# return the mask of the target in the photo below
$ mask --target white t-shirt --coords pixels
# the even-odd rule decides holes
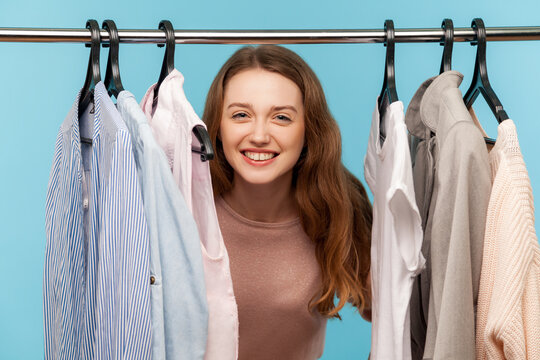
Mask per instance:
[[[374,198],[373,203],[373,217],[371,251],[372,308],[371,360],[388,359],[392,360],[411,359],[409,304],[414,277],[424,268],[425,260],[421,252],[423,234],[419,212],[415,200],[411,162],[402,102],[398,101],[388,105],[382,121],[386,137],[381,145],[379,125],[380,117],[377,104],[373,113],[367,152],[364,165],[365,178]]]

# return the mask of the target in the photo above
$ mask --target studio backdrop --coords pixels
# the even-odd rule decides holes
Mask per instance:
[[[57,132],[85,79],[89,50],[83,44],[27,43],[0,42],[0,122],[0,359],[38,359],[43,357],[43,319],[42,290],[45,243],[45,199]],[[535,1],[428,1],[278,0],[257,2],[243,0],[221,1],[104,1],[78,2],[63,0],[40,1],[34,0],[5,1],[0,6],[0,27],[65,28],[84,28],[87,19],[114,20],[119,29],[157,29],[161,19],[169,19],[176,29],[208,30],[287,29],[382,29],[385,19],[393,19],[396,28],[439,28],[444,17],[452,19],[455,27],[469,27],[473,18],[480,17],[488,27],[515,26],[540,26],[540,4]],[[321,80],[332,113],[341,128],[344,164],[365,184],[363,170],[373,107],[383,84],[385,49],[382,44],[307,44],[287,46],[303,57]],[[539,141],[540,123],[538,108],[540,96],[540,41],[487,42],[487,65],[491,83],[511,119],[515,122],[522,151],[535,195],[539,197],[540,181]],[[224,62],[240,45],[176,45],[175,66],[184,74],[186,94],[198,115],[202,116],[205,99],[212,80]],[[426,79],[439,73],[442,50],[438,43],[398,44],[395,53],[396,85],[399,98],[406,107],[419,85]],[[370,324],[348,305],[341,313],[342,320],[329,320],[323,359],[366,359],[370,350]],[[158,80],[164,51],[153,44],[120,44],[120,68],[124,87],[140,101],[148,87]],[[452,68],[465,74],[461,90],[465,92],[470,84],[477,49],[462,41],[454,46]],[[481,97],[475,104],[475,111],[489,136],[497,138],[497,121]],[[101,56],[103,75],[107,53],[104,49]]]

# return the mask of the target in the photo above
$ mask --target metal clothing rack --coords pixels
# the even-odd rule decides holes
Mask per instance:
[[[179,44],[331,44],[354,43],[385,43],[385,31],[381,29],[375,29],[339,30],[330,30],[175,30],[175,42]],[[0,42],[66,43],[90,43],[90,29],[31,28],[0,28]],[[517,41],[540,40],[540,26],[532,27],[486,27],[487,41]],[[440,42],[444,35],[442,28],[420,28],[418,29],[395,29],[395,42],[407,43]],[[118,29],[120,43],[132,43],[161,44],[165,43],[165,34],[163,30],[129,29]],[[475,40],[475,31],[471,28],[454,28],[454,42],[470,42]],[[101,41],[106,44],[110,41],[107,30],[101,30]]]

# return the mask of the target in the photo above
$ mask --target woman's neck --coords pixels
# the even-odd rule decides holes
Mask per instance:
[[[298,217],[298,213],[293,190],[291,186],[291,181],[280,182],[274,182],[270,184],[258,185],[247,183],[241,180],[234,181],[232,190],[222,195],[224,199],[232,209],[245,218],[256,221],[272,223],[288,221]]]

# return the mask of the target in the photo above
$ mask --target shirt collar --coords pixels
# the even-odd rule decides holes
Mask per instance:
[[[458,91],[463,78],[462,74],[456,71],[447,71],[435,77],[430,78],[423,83],[412,98],[406,113],[405,120],[409,132],[416,137],[423,139],[428,139],[431,132],[437,133],[440,108],[442,106],[449,106],[453,108],[461,108],[465,109],[461,96],[444,96],[449,89],[453,89]],[[461,104],[451,104],[457,101]],[[444,97],[446,101],[440,101]]]

